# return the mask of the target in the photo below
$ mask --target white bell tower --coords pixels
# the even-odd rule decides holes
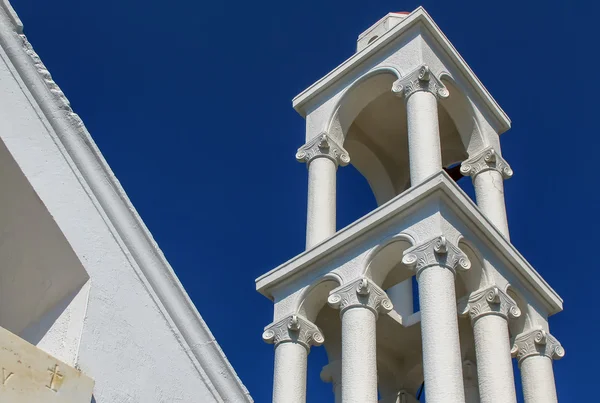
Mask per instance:
[[[511,127],[507,116],[423,8],[408,13],[390,13],[358,37],[357,53],[297,96],[292,105],[306,120],[306,141],[295,157],[309,168],[306,251],[256,279],[257,290],[274,302],[274,322],[266,327],[262,338],[275,346],[274,403],[305,403],[307,359],[311,346],[324,345],[329,361],[320,378],[333,384],[336,403],[415,402],[423,386],[429,403],[517,403],[511,356],[518,360],[526,403],[556,403],[552,361],[565,355],[562,346],[549,332],[548,317],[562,310],[562,300],[510,242],[504,199],[503,181],[513,174],[502,155],[499,136]],[[336,169],[351,163],[367,180],[380,206],[345,228],[336,230],[336,206],[352,201],[336,199]],[[472,177],[477,205],[454,182],[460,176]],[[413,306],[413,292],[418,294],[418,306]],[[413,290],[413,276],[419,288]]]

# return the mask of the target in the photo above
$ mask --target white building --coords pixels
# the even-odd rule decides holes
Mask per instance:
[[[513,173],[501,154],[499,135],[511,127],[508,118],[425,11],[420,8],[411,13],[390,13],[359,37],[357,53],[294,99],[294,108],[307,119],[306,144],[298,150],[297,159],[307,163],[309,182],[306,251],[256,280],[257,290],[274,301],[274,320],[262,337],[275,345],[274,403],[305,403],[307,358],[311,346],[324,344],[329,360],[320,377],[333,385],[336,403],[414,402],[424,382],[428,403],[516,403],[511,354],[518,359],[526,403],[549,403],[557,401],[551,360],[564,356],[563,348],[549,332],[548,317],[562,310],[562,300],[510,243],[502,184]],[[80,120],[25,37],[20,20],[6,0],[0,1],[0,229],[0,403],[214,402],[243,403],[251,399]],[[337,168],[351,163],[367,178],[380,207],[338,232],[335,227]],[[471,176],[478,200],[475,205],[442,168],[455,174]]]
[[[516,403],[512,356],[518,361],[526,403],[556,403],[552,361],[565,355],[562,346],[549,332],[548,317],[562,310],[562,300],[510,242],[504,199],[503,182],[514,174],[502,155],[499,136],[510,128],[510,120],[422,7],[410,13],[390,13],[358,37],[357,53],[293,99],[294,108],[306,119],[306,144],[298,150],[297,159],[308,164],[308,203],[306,251],[255,280],[258,291],[274,302],[274,322],[266,327],[262,338],[275,346],[274,403],[305,403],[307,359],[311,346],[324,345],[330,363],[321,372],[322,379],[333,384],[336,403],[414,402],[424,384],[427,403]],[[380,207],[346,227],[336,232],[336,205],[352,201],[336,199],[336,170],[351,162],[367,180]],[[455,176],[471,176],[478,204],[471,200],[444,170]],[[418,293],[419,310],[413,303],[413,293]]]
[[[79,117],[72,111],[67,100],[23,34],[21,22],[7,0],[0,1],[0,182],[3,188],[0,199],[0,403],[103,403],[132,402],[156,403],[252,402],[250,397],[100,153]]]

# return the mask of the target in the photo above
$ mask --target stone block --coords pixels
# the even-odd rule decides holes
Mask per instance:
[[[60,361],[0,326],[0,402],[25,403],[90,403],[94,385],[94,381],[80,371]]]

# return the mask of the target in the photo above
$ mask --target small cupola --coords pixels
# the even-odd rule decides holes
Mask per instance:
[[[366,47],[377,40],[388,31],[405,19],[409,12],[391,12],[385,16],[365,31],[359,35],[357,42],[357,52],[359,52]]]

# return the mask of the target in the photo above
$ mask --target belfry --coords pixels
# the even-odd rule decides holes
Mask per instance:
[[[336,403],[413,403],[424,388],[428,403],[517,403],[512,358],[518,363],[526,403],[551,403],[557,401],[552,362],[565,355],[562,346],[550,333],[548,318],[562,310],[562,300],[510,242],[502,183],[514,174],[502,154],[499,135],[511,128],[509,119],[423,7],[409,13],[390,13],[358,37],[356,53],[292,100],[295,110],[306,119],[306,140],[295,156],[308,167],[308,198],[306,251],[256,279],[257,290],[274,302],[274,319],[263,332],[263,340],[274,345],[275,365],[273,403],[305,403],[307,363],[309,349],[323,344],[329,361],[320,374],[323,380],[332,383]],[[336,172],[351,163],[368,181],[379,207],[341,230],[336,229],[336,206],[352,201],[336,199]],[[476,204],[454,181],[459,176],[470,176],[475,190]]]

